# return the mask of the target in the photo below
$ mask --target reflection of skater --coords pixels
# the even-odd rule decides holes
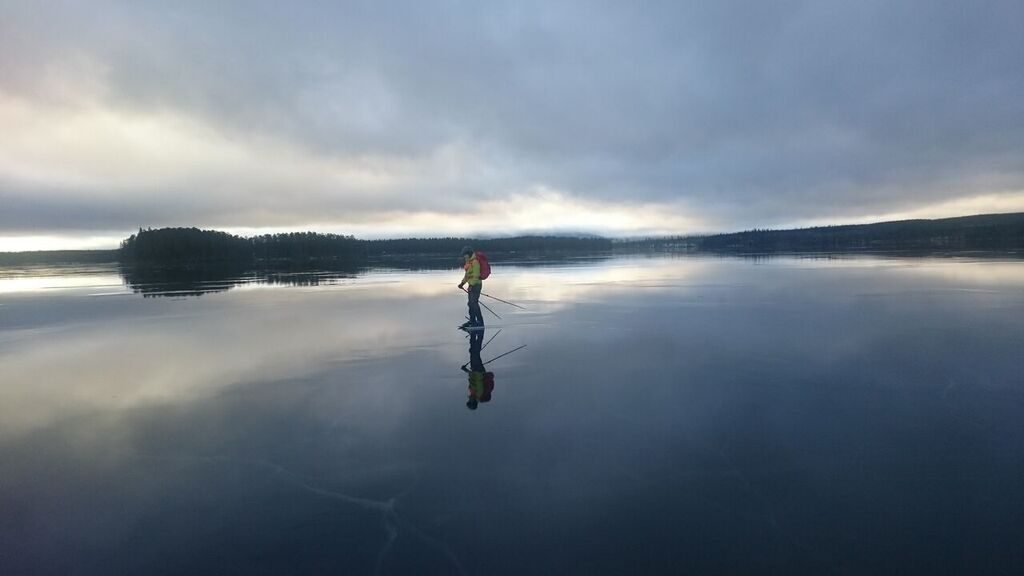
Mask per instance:
[[[470,333],[470,361],[460,368],[468,374],[468,399],[466,403],[467,408],[475,410],[480,402],[490,402],[494,384],[494,372],[487,372],[480,355],[485,331],[479,330]]]
[[[482,289],[481,264],[474,250],[467,245],[462,251],[465,274],[458,286],[461,290],[467,284],[469,320],[461,326],[462,328],[475,327],[484,327],[484,322],[479,301]]]

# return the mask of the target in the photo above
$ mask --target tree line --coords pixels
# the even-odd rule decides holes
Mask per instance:
[[[598,237],[526,236],[496,239],[475,239],[454,237],[417,239],[360,240],[352,236],[306,232],[267,234],[246,238],[215,230],[193,228],[141,229],[121,242],[119,253],[120,261],[129,263],[177,264],[227,262],[240,264],[321,262],[327,261],[360,262],[373,258],[424,256],[458,256],[462,248],[468,245],[482,251],[507,254],[538,253],[609,252],[612,248],[611,240]]]
[[[725,251],[862,251],[929,250],[947,251],[984,250],[1011,250],[1024,248],[1024,213],[976,216],[933,220],[909,220],[860,225],[829,226],[790,230],[757,230],[704,237],[698,244],[702,250]]]
[[[296,265],[307,263],[347,265],[383,260],[406,261],[424,257],[455,258],[466,245],[513,260],[535,254],[550,256],[638,251],[687,251],[764,253],[775,252],[964,251],[1024,251],[1024,213],[986,215],[930,220],[911,220],[859,225],[826,226],[786,230],[755,229],[736,233],[684,236],[613,242],[607,238],[534,235],[491,239],[477,239],[458,237],[361,240],[351,236],[310,232],[267,234],[246,238],[219,231],[190,228],[141,229],[120,243],[119,260],[128,263],[204,263],[217,262],[250,265],[257,262]]]
[[[1024,213],[996,214],[929,220],[908,220],[859,225],[826,226],[784,230],[756,229],[733,233],[649,239],[620,243],[619,249],[758,253],[787,252],[957,251],[1024,251]]]

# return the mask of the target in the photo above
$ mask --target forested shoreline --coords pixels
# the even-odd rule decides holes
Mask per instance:
[[[406,262],[457,256],[463,246],[469,245],[500,258],[525,259],[532,257],[585,255],[638,252],[692,252],[769,254],[776,253],[967,252],[1024,253],[1024,213],[982,215],[931,220],[908,220],[859,225],[828,226],[783,230],[757,229],[733,233],[616,240],[595,236],[584,237],[541,235],[480,239],[455,237],[361,240],[352,236],[311,232],[296,232],[243,237],[219,231],[194,228],[141,229],[124,240],[118,250],[72,250],[0,253],[0,266],[118,262],[139,265],[300,265],[308,264],[350,266],[390,260]]]
[[[700,249],[709,251],[776,252],[900,251],[928,250],[943,251],[995,251],[1024,249],[1024,213],[1017,213],[928,220],[911,220],[859,225],[829,226],[790,230],[757,230],[704,237],[699,243]]]
[[[529,254],[606,253],[612,251],[612,240],[596,237],[528,236],[496,239],[477,239],[456,237],[415,239],[361,240],[351,236],[306,232],[270,234],[245,238],[218,231],[189,228],[164,228],[160,229],[141,229],[121,243],[119,258],[124,263],[146,264],[229,263],[251,264],[255,263],[360,262],[389,257],[406,258],[420,256],[457,257],[463,246],[470,245],[479,250],[496,254]]]
[[[842,253],[916,252],[929,253],[982,252],[1013,252],[1024,251],[1024,213],[1011,213],[970,216],[931,220],[921,219],[875,223],[871,224],[826,226],[783,230],[757,229],[732,233],[654,238],[624,242],[620,246],[646,251],[669,251],[764,254],[781,253]]]

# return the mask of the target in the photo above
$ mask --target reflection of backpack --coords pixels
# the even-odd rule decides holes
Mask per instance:
[[[483,252],[477,251],[475,254],[480,266],[480,279],[483,280],[488,278],[491,272],[490,266],[486,256]]]
[[[480,399],[479,398],[480,402],[489,402],[494,388],[494,376],[493,372],[485,372],[484,377],[484,389]]]

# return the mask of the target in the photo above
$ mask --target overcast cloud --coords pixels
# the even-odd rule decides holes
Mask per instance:
[[[243,230],[306,229],[376,235],[576,230],[621,234],[686,232],[895,217],[1024,210],[1024,3],[1017,1],[610,2],[184,2],[0,2],[0,239],[33,238],[118,237],[140,226],[193,225]]]

